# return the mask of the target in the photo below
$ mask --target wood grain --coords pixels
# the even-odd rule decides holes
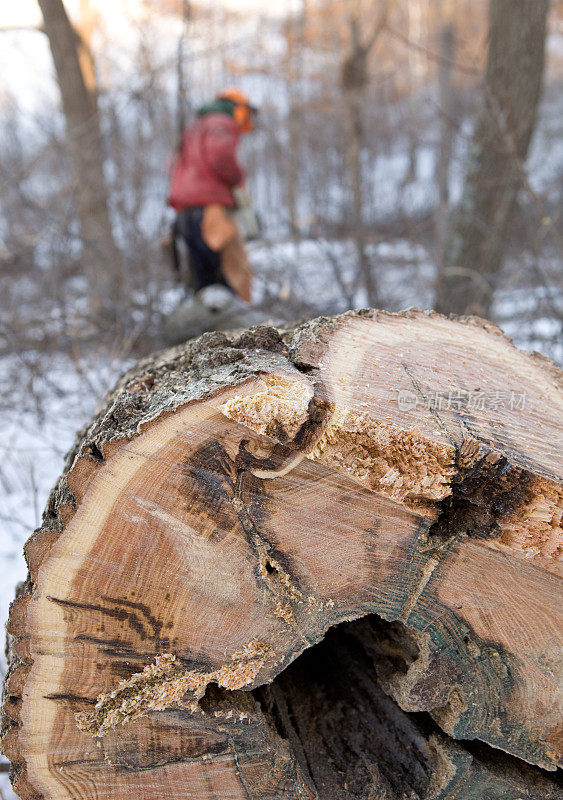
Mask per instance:
[[[414,310],[398,315],[369,312],[312,322],[284,335],[263,327],[232,340],[216,333],[142,362],[122,379],[72,453],[48,504],[43,526],[25,545],[30,574],[12,606],[9,625],[10,669],[4,688],[3,750],[12,762],[12,783],[22,798],[197,798],[201,800],[401,797],[408,790],[421,800],[477,797],[484,786],[495,797],[556,797],[558,789],[548,775],[561,760],[561,647],[562,381],[560,372],[543,358],[519,352],[496,328],[477,320],[454,321]],[[332,766],[344,740],[327,699],[342,680],[364,685],[363,695],[339,689],[345,713],[391,719],[387,746],[353,742],[366,751],[350,763],[350,786]],[[307,673],[301,653],[316,653],[329,629],[353,622],[326,657],[342,661],[342,674],[320,679],[324,660]],[[419,780],[389,779],[389,757],[401,741],[423,760]],[[312,761],[305,732],[319,726],[326,751]],[[319,697],[309,713],[304,674]],[[454,741],[481,742],[479,754]],[[426,729],[419,727],[418,712],[426,712]]]

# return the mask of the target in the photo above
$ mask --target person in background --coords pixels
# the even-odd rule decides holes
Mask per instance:
[[[198,110],[196,121],[185,129],[173,169],[168,202],[177,212],[174,228],[175,236],[184,239],[188,251],[193,289],[197,292],[211,284],[224,284],[247,303],[251,300],[252,275],[242,238],[234,214],[237,205],[236,194],[243,188],[245,175],[236,155],[241,136],[252,131],[257,111],[242,92],[232,87],[220,92],[215,99]]]

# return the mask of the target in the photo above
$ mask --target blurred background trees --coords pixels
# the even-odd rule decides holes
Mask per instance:
[[[220,0],[39,0],[38,32],[26,29],[33,2],[26,13],[0,15],[4,64],[16,64],[0,90],[0,176],[0,255],[7,288],[0,301],[5,351],[43,341],[67,348],[105,339],[146,350],[159,342],[160,318],[181,296],[159,244],[171,219],[165,205],[168,164],[177,144],[179,122],[189,121],[198,105],[224,85],[239,84],[261,107],[259,130],[243,145],[250,188],[264,225],[263,240],[252,245],[252,259],[259,276],[256,301],[289,318],[371,304],[394,310],[408,304],[489,315],[521,337],[525,318],[527,343],[557,355],[562,319],[561,256],[563,5],[559,0],[290,0],[282,4]]]

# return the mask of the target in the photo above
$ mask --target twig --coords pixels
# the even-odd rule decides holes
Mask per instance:
[[[454,59],[449,59],[412,40],[398,29],[386,24],[385,27],[387,33],[400,41],[407,46],[425,54],[429,60],[450,65],[453,68],[463,73],[475,76],[481,76],[482,72],[480,69],[463,64],[461,64]]]
[[[20,31],[45,33],[44,28],[40,26],[24,25],[4,25],[0,27],[0,32],[22,32]]]

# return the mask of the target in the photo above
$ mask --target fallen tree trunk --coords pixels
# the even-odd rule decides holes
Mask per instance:
[[[553,772],[561,759],[559,678],[561,654],[562,376],[549,360],[518,351],[495,327],[474,318],[457,322],[429,313],[411,311],[396,315],[370,312],[314,321],[284,335],[261,327],[230,340],[217,332],[142,362],[125,376],[68,458],[65,472],[51,495],[42,527],[25,545],[30,576],[12,605],[8,628],[10,665],[4,693],[3,751],[12,762],[13,788],[23,798],[187,798],[233,800],[424,798],[460,800],[562,797]]]

